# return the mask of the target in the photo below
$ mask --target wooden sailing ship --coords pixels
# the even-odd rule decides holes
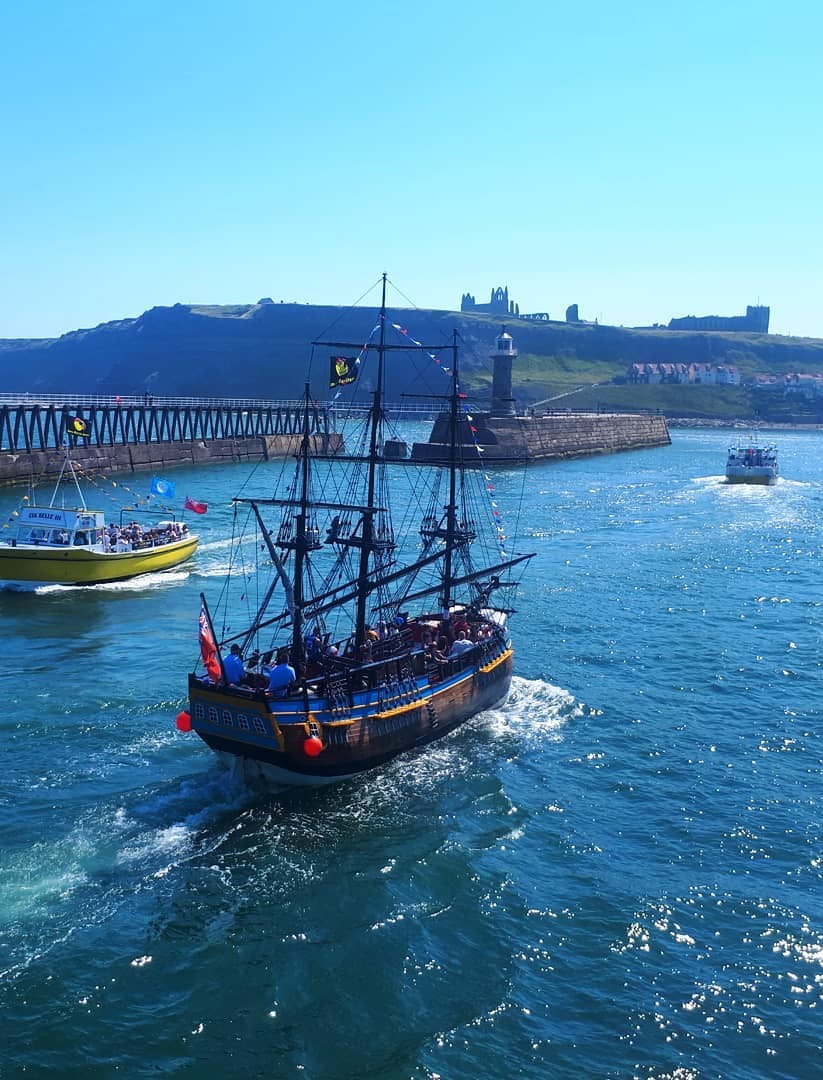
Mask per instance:
[[[508,554],[490,478],[477,468],[463,468],[468,449],[455,435],[467,416],[459,382],[457,337],[447,346],[449,390],[444,396],[452,432],[450,461],[429,466],[398,460],[397,439],[387,438],[383,402],[385,364],[393,350],[444,351],[407,340],[397,345],[387,342],[386,278],[383,274],[380,316],[366,345],[314,341],[313,348],[359,349],[358,357],[330,357],[331,381],[353,382],[367,362],[374,387],[370,409],[355,444],[334,458],[325,458],[309,433],[310,393],[306,385],[304,434],[289,488],[280,497],[236,498],[235,507],[262,539],[252,546],[238,527],[238,551],[264,556],[256,566],[239,565],[240,604],[228,582],[214,613],[201,595],[198,668],[189,675],[189,707],[177,716],[178,729],[195,732],[224,760],[240,768],[247,779],[294,784],[333,783],[383,764],[403,752],[441,738],[473,716],[504,701],[512,678],[513,648],[508,626],[511,593],[530,554]],[[254,589],[258,599],[249,618],[241,613]]]

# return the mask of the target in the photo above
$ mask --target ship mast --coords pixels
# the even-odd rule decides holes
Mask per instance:
[[[48,507],[54,507],[56,504],[57,496],[61,486],[67,468],[78,494],[80,507],[84,510],[88,509],[79,483],[73,461],[70,455],[70,447],[67,440],[65,447],[65,455],[51,499]]]
[[[449,501],[446,507],[445,550],[442,602],[443,611],[447,613],[450,609],[453,571],[453,553],[458,539],[456,495],[458,431],[458,364],[457,329],[453,331],[452,358],[452,388],[450,398],[450,435],[449,458]]]
[[[304,569],[307,551],[314,546],[308,530],[308,518],[310,482],[309,423],[310,397],[310,386],[306,382],[302,435],[299,459],[300,465],[300,497],[299,512],[296,516],[294,542],[295,559],[293,580],[294,600],[292,647],[292,659],[303,660],[305,651],[303,633]]]
[[[368,482],[366,504],[371,512],[364,514],[362,521],[362,545],[360,551],[358,579],[358,591],[355,626],[355,643],[359,647],[365,643],[366,610],[369,594],[368,585],[370,560],[375,546],[374,537],[374,518],[378,447],[383,410],[383,387],[384,369],[387,273],[382,274],[382,292],[380,314],[380,332],[377,350],[378,354],[377,383],[373,398],[371,416],[368,467]]]

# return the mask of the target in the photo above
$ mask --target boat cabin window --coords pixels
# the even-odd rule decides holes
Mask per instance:
[[[83,531],[78,531],[75,535],[74,544],[77,546],[84,546],[88,545],[89,541],[88,534]]]
[[[52,530],[51,538],[51,542],[55,544],[69,545],[70,535],[67,529],[62,528]]]
[[[28,532],[21,530],[20,541],[36,544],[42,544],[48,542],[48,530],[41,527],[33,527]]]

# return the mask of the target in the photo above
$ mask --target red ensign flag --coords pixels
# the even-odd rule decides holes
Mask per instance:
[[[221,680],[222,674],[220,662],[217,655],[217,650],[205,606],[201,606],[201,611],[199,617],[199,640],[202,660],[211,681],[218,684]]]

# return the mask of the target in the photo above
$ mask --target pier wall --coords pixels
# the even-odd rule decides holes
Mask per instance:
[[[653,414],[559,413],[545,416],[527,417],[502,417],[476,416],[473,420],[474,432],[462,431],[460,442],[471,445],[474,441],[483,449],[482,464],[559,459],[668,445],[671,441],[665,417]],[[444,459],[448,436],[448,420],[441,418],[436,421],[428,443],[415,443],[412,450],[412,460],[429,461]]]
[[[235,438],[204,441],[177,441],[137,444],[97,445],[78,445],[71,450],[72,461],[82,470],[91,473],[130,473],[140,470],[158,472],[177,466],[218,464],[229,462],[257,461],[296,455],[302,435],[267,435],[254,438]],[[34,480],[58,476],[66,454],[61,448],[14,453],[0,451],[0,483],[27,483]],[[336,453],[342,450],[342,435],[333,433],[309,436],[313,453]]]

